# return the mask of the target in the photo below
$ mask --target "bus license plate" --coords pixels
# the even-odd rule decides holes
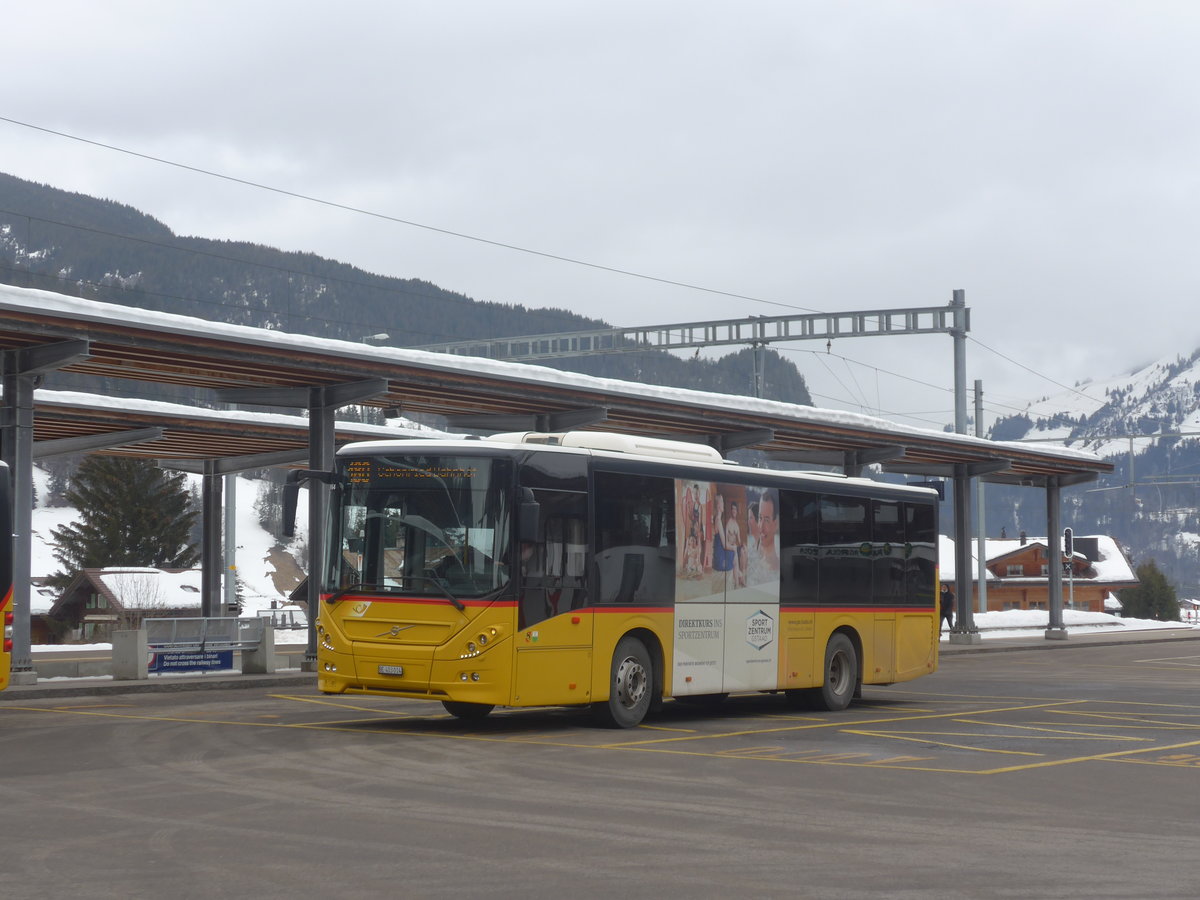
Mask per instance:
[[[389,665],[378,665],[378,674],[383,675],[401,676],[404,675],[404,670],[403,666]]]

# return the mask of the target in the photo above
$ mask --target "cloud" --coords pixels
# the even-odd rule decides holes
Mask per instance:
[[[31,73],[0,114],[208,170],[431,226],[773,302],[757,303],[625,277],[304,202],[3,123],[6,172],[136,205],[180,232],[249,240],[336,257],[376,272],[426,279],[484,300],[564,307],[628,326],[799,311],[944,305],[955,288],[967,289],[974,337],[1025,366],[972,346],[967,365],[991,395],[1020,399],[1057,390],[1027,368],[1068,384],[1200,343],[1189,313],[1198,289],[1191,242],[1197,231],[1197,61],[1200,9],[1188,3],[948,2],[837,4],[809,2],[621,2],[600,5],[466,2],[397,4],[56,2],[15,9],[8,71]],[[838,341],[836,351],[854,359],[836,379],[800,344],[789,351],[829,403],[904,413],[952,408],[945,390],[929,391],[888,372],[950,387],[950,341],[941,337]]]

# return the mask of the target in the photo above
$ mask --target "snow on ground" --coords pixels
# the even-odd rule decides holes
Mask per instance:
[[[1067,609],[1063,611],[1063,623],[1069,633],[1123,633],[1136,630],[1152,630],[1190,628],[1200,630],[1200,625],[1192,622],[1165,622],[1153,620],[1125,618],[1109,614]],[[1045,630],[1049,624],[1049,613],[1045,610],[1009,610],[973,614],[973,621],[983,640],[1025,637],[1035,636],[1039,630]],[[948,633],[943,630],[942,639],[947,641]]]
[[[236,496],[237,515],[236,528],[237,554],[236,561],[241,587],[244,616],[254,616],[272,610],[272,604],[281,608],[287,601],[287,588],[277,588],[273,579],[274,567],[270,561],[271,552],[278,545],[273,536],[262,528],[254,508],[262,482],[238,476]],[[68,507],[45,507],[45,498],[49,497],[48,475],[35,465],[34,475],[38,504],[33,511],[32,534],[31,576],[35,578],[48,576],[59,570],[60,566],[54,555],[52,530],[77,520],[76,510]],[[277,629],[276,643],[304,643],[305,628]],[[34,590],[31,594],[31,612],[47,613],[54,598]],[[302,513],[297,520],[298,539],[302,541],[307,519]],[[302,612],[296,611],[293,616],[299,626],[305,625]],[[198,488],[201,476],[188,476]],[[81,645],[67,645],[74,650],[80,649]],[[304,509],[304,499],[302,495],[299,508]],[[38,650],[48,649],[39,645]]]

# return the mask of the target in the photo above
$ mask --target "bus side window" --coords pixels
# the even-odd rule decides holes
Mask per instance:
[[[909,604],[929,607],[936,603],[937,537],[937,511],[935,505],[928,503],[905,503],[906,538],[913,551],[906,564],[906,599]]]
[[[819,503],[817,494],[802,491],[782,490],[780,494],[779,528],[781,561],[781,602],[809,606],[818,604]]]
[[[673,602],[675,581],[675,483],[669,478],[597,471],[595,475],[596,529],[598,536],[594,563],[596,586],[596,595],[593,602],[601,604],[647,603],[655,605],[668,605]]]
[[[872,560],[861,552],[864,545],[869,545],[872,537],[869,513],[869,501],[862,498],[824,494],[820,503],[820,537],[819,592],[821,605],[858,605],[872,602]]]
[[[585,561],[587,542],[586,516],[587,494],[574,492],[535,490],[535,496],[541,508],[541,531],[535,544],[521,545],[520,628],[526,628],[546,619],[586,605]]]
[[[875,499],[872,503],[873,599],[876,604],[891,605],[905,602],[906,594],[905,527],[901,502],[893,500]]]

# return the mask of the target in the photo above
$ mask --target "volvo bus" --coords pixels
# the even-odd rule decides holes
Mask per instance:
[[[866,684],[891,684],[931,673],[937,667],[937,496],[932,490],[827,474],[782,472],[730,463],[707,445],[595,432],[512,434],[461,440],[412,440],[350,444],[338,451],[334,473],[314,473],[333,484],[328,548],[316,621],[318,689],[329,694],[360,693],[440,701],[454,717],[483,717],[495,707],[588,706],[606,726],[633,727],[667,698],[709,704],[734,693],[778,692],[791,703],[830,710],[844,709]]]

